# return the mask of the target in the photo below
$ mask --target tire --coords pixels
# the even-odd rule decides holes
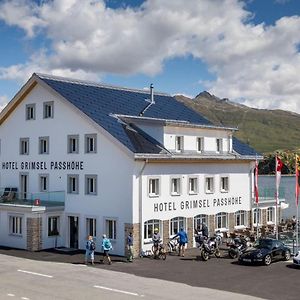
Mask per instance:
[[[202,250],[201,255],[202,259],[205,261],[207,261],[209,258],[209,253],[204,250]]]
[[[286,261],[290,260],[291,256],[290,250],[289,252],[287,249],[284,253],[284,260]]]
[[[161,252],[159,255],[159,258],[163,260],[166,260],[166,253],[165,252]]]
[[[231,250],[230,248],[228,253],[230,258],[233,259],[237,258],[238,256],[236,251],[232,249]]]
[[[218,249],[216,249],[215,252],[215,256],[218,258],[222,257],[221,256],[220,250]]]
[[[269,266],[271,264],[272,260],[272,259],[271,255],[267,254],[264,258],[263,263],[265,264],[263,265]]]

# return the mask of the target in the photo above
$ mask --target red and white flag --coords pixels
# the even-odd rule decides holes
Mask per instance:
[[[255,201],[257,205],[258,203],[259,198],[258,191],[258,163],[256,159],[255,166],[255,176],[254,185]]]
[[[276,155],[276,203],[279,204],[279,188],[281,177],[281,170],[283,166],[283,164],[281,160]]]
[[[299,202],[298,204],[299,192],[299,176],[298,161],[298,157],[296,154],[295,165],[295,178],[296,176],[295,181],[296,179],[295,186],[295,194],[296,202],[296,206],[298,206]]]

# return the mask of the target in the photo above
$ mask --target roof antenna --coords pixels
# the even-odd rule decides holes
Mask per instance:
[[[150,102],[149,103],[140,113],[139,116],[143,116],[146,111],[147,109],[148,111],[148,108],[154,104],[155,104],[154,97],[153,89],[153,85],[151,82],[150,87],[150,99],[145,99],[146,102]]]

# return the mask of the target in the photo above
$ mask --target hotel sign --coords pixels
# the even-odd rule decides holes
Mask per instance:
[[[7,162],[2,162],[1,164],[2,170],[84,170],[84,166],[83,161],[49,161],[51,162],[43,161],[23,161],[19,162],[15,161],[9,161]]]

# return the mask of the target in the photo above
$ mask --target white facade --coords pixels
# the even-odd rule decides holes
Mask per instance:
[[[190,236],[194,229],[189,222],[197,215],[215,216],[219,213],[225,213],[228,219],[226,226],[220,230],[227,231],[234,225],[229,219],[235,212],[244,211],[246,215],[251,211],[253,159],[238,159],[232,151],[232,130],[219,128],[191,127],[180,124],[163,124],[153,121],[143,123],[138,120],[134,123],[162,144],[171,154],[163,157],[147,155],[143,157],[130,152],[127,148],[96,123],[45,84],[38,82],[34,87],[28,87],[12,101],[17,104],[9,106],[3,113],[0,126],[1,152],[0,187],[18,187],[18,193],[30,198],[42,192],[60,192],[63,196],[64,206],[44,206],[42,199],[39,207],[21,204],[0,203],[0,245],[20,248],[28,248],[28,218],[40,218],[40,248],[65,247],[84,249],[87,235],[93,233],[97,239],[98,251],[102,233],[109,234],[112,240],[114,254],[124,255],[126,226],[131,224],[139,229],[138,242],[140,250],[149,248],[149,237],[145,236],[148,220],[159,220],[161,231],[165,226],[164,239],[172,236],[172,218],[184,218]],[[183,145],[179,154],[176,148],[176,137],[182,137]],[[197,148],[197,141],[199,137],[204,139],[201,154]],[[15,227],[19,219],[22,223],[21,233]],[[57,227],[58,232],[50,234],[52,224]],[[45,110],[50,109],[50,117],[45,118]],[[221,152],[217,147],[217,138],[221,142]],[[93,151],[86,153],[91,141]],[[248,217],[245,217],[244,226],[249,226]],[[32,115],[28,121],[28,113]],[[168,226],[161,224],[169,222]]]

